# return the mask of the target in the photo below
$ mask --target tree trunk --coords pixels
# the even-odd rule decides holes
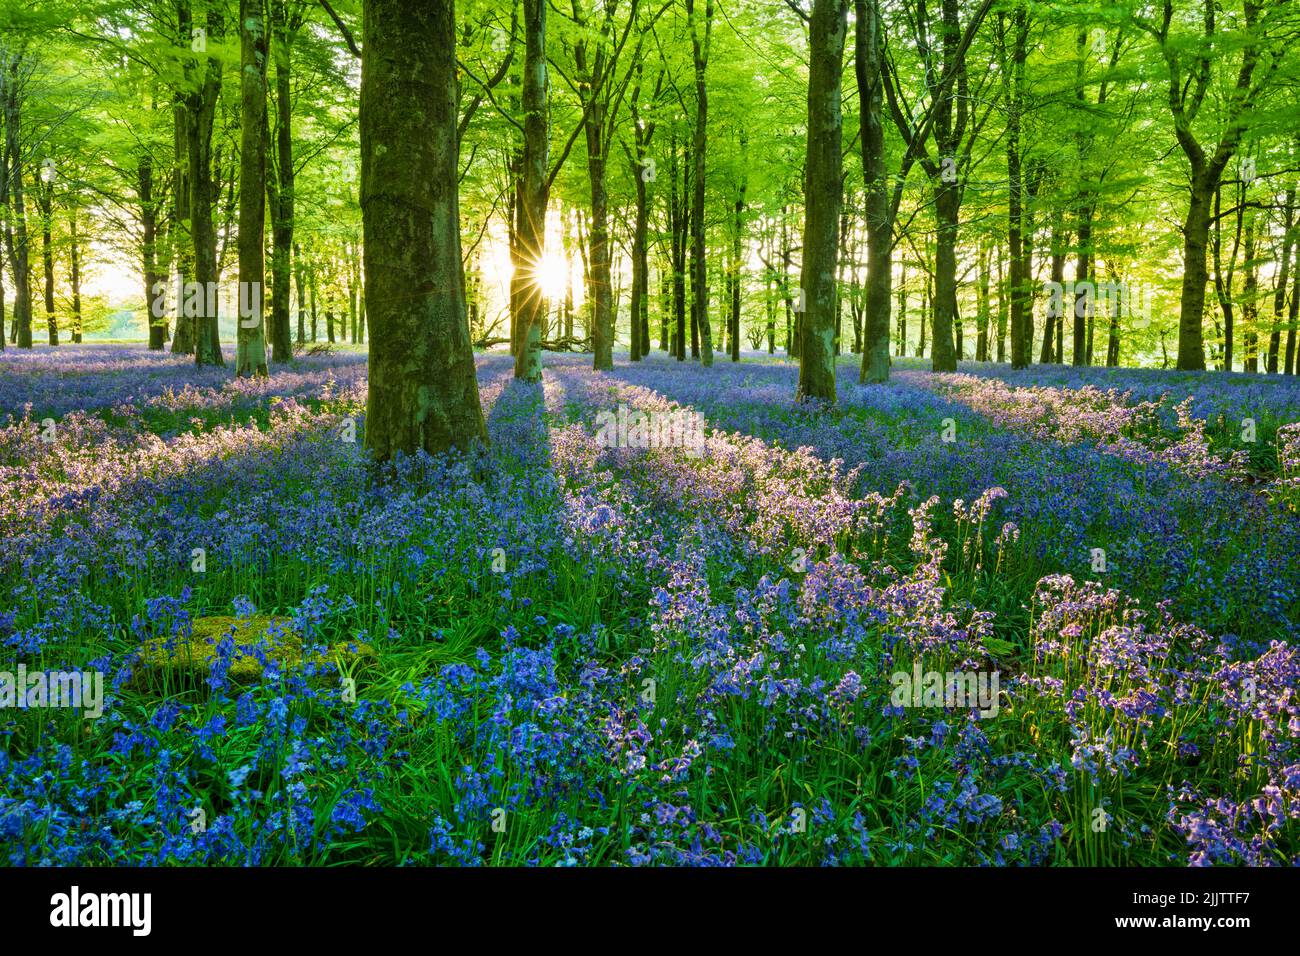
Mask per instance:
[[[547,4],[542,0],[524,0],[525,42],[522,99],[524,114],[524,146],[517,188],[516,240],[520,262],[511,280],[511,296],[516,308],[515,378],[537,383],[541,378],[541,327],[544,320],[545,300],[535,273],[544,256],[546,210],[548,199],[547,171],[549,148],[549,124],[547,98],[546,29]],[[457,180],[453,177],[451,184],[454,193]],[[454,74],[454,43],[452,54]]]
[[[1184,268],[1180,304],[1177,370],[1205,370],[1205,360],[1202,329],[1207,271],[1206,252],[1210,223],[1210,207],[1217,183],[1203,171],[1193,176],[1188,212],[1184,221]]]
[[[740,133],[741,176],[733,211],[733,240],[732,259],[730,333],[731,361],[739,362],[740,356],[741,318],[745,200],[747,188],[746,159],[747,138],[743,128]]]
[[[49,346],[59,345],[59,335],[55,307],[52,231],[53,211],[53,182],[38,186],[36,194],[41,216],[42,242],[43,297]]]
[[[590,279],[588,290],[592,319],[593,369],[598,370],[611,370],[614,333],[611,254],[608,218],[608,202],[604,132],[605,114],[598,90],[589,107],[585,127],[588,155],[588,177],[591,195],[590,256]]]
[[[190,211],[191,194],[188,153],[189,149],[187,99],[186,94],[177,94],[174,99],[173,113],[172,227],[169,231],[170,252],[169,259],[174,265],[174,274],[181,284],[182,296],[173,306],[175,321],[171,350],[173,354],[193,355],[195,350],[197,318],[186,313],[183,307],[183,284],[193,280],[193,246]],[[190,42],[191,22],[189,0],[179,0],[177,7],[179,19],[179,41],[183,47]]]
[[[18,87],[22,56],[18,55],[9,61],[4,100],[6,141],[5,152],[8,159],[7,191],[8,207],[5,225],[5,240],[15,287],[15,294],[12,339],[19,348],[33,348],[31,323],[32,307],[29,266],[29,252],[24,190],[24,175],[20,137],[21,103]]]
[[[814,0],[810,21],[807,156],[805,171],[805,218],[801,283],[805,308],[802,318],[799,377],[796,395],[798,400],[816,399],[831,402],[837,400],[833,344],[838,246],[837,228],[842,202],[841,140],[842,136],[841,94],[842,59],[847,29],[847,0]]]
[[[1242,308],[1243,324],[1245,328],[1245,371],[1255,373],[1260,372],[1259,361],[1258,311],[1258,285],[1256,257],[1256,219],[1253,209],[1247,215],[1245,231],[1244,258],[1245,279],[1243,287]]]
[[[83,338],[83,324],[81,294],[81,265],[80,240],[78,229],[77,211],[75,205],[70,209],[70,279],[72,290],[72,302],[73,318],[72,339],[73,343],[80,344]]]
[[[137,168],[137,189],[140,202],[142,234],[142,262],[145,292],[146,314],[149,325],[149,350],[160,350],[164,348],[167,335],[167,323],[165,306],[165,291],[160,298],[158,286],[165,278],[158,273],[157,257],[158,223],[157,210],[153,193],[153,167],[150,158],[142,157]],[[156,310],[162,314],[154,314],[155,302],[160,307]]]
[[[983,362],[989,361],[990,289],[990,274],[989,251],[986,244],[981,242],[978,258],[977,313],[977,332],[976,361]]]
[[[365,242],[365,298],[373,329],[364,445],[380,461],[419,450],[436,453],[486,440],[465,303],[459,230],[457,125],[459,120],[454,3],[450,0],[432,0],[416,5],[403,0],[368,0],[363,9],[364,37],[360,102],[361,196]]]
[[[241,136],[238,245],[240,301],[237,337],[236,376],[264,376],[268,375],[263,306],[265,209],[266,205],[267,43],[266,21],[262,0],[240,0],[241,74]],[[277,290],[283,286],[276,277]],[[287,292],[287,281],[282,288]]]
[[[268,180],[272,214],[272,292],[270,333],[272,362],[281,363],[291,360],[293,353],[290,316],[290,295],[295,207],[295,177],[292,146],[291,47],[295,26],[288,21],[287,0],[269,0],[276,73],[276,171]],[[263,90],[267,86],[263,72]],[[300,308],[299,331],[302,326]]]
[[[632,259],[633,272],[630,307],[631,331],[630,361],[640,361],[649,350],[648,317],[648,258],[647,254],[648,232],[648,201],[647,178],[651,171],[646,165],[644,135],[636,105],[640,84],[633,95],[634,133],[636,137],[637,152],[633,159],[630,170],[636,190],[636,204],[633,230]]]
[[[197,365],[225,365],[220,342],[217,310],[209,307],[211,297],[205,290],[216,289],[220,276],[216,246],[217,237],[213,221],[214,187],[212,169],[212,136],[217,102],[220,94],[222,67],[220,58],[210,50],[206,53],[202,82],[195,91],[186,95],[184,113],[190,194],[189,208],[194,259],[194,280],[201,293],[190,300],[197,303],[194,350]],[[223,30],[223,19],[219,10],[210,8],[207,15],[207,35],[210,42],[219,39]]]
[[[855,0],[855,69],[861,103],[860,116],[865,191],[864,208],[867,232],[867,274],[865,282],[864,339],[860,381],[866,385],[888,381],[890,362],[889,350],[892,268],[891,259],[892,221],[883,127],[883,33],[878,0]]]
[[[709,368],[713,363],[713,349],[709,312],[704,213],[705,203],[708,98],[706,82],[706,74],[713,16],[713,0],[706,0],[702,32],[696,16],[694,0],[686,0],[686,9],[691,31],[696,97],[696,110],[692,156],[693,165],[692,184],[693,189],[691,227],[693,277],[692,281],[693,325],[698,336],[702,365]]]
[[[1295,211],[1296,188],[1292,186],[1286,190],[1283,207],[1284,229],[1282,241],[1282,249],[1274,294],[1272,327],[1269,340],[1267,369],[1270,374],[1277,374],[1279,370],[1279,356],[1281,345],[1281,332],[1286,301],[1286,297],[1296,236]]]
[[[305,311],[306,303],[304,295],[304,287],[305,281],[304,266],[299,245],[295,242],[293,246],[293,252],[292,259],[297,301],[297,343],[300,348],[305,344],[306,333],[305,322]]]

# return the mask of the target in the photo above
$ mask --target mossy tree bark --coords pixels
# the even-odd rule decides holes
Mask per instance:
[[[365,445],[379,462],[419,450],[436,453],[486,440],[465,303],[459,237],[456,36],[453,0],[431,0],[415,5],[406,0],[367,0],[364,11],[360,130],[362,160],[361,201],[363,220],[366,312],[372,325]]]
[[[796,397],[800,400],[814,399],[834,402],[836,398],[834,343],[838,249],[838,223],[841,211],[843,185],[841,159],[842,135],[841,89],[842,60],[847,30],[847,0],[814,0],[810,21],[810,56],[803,258],[801,286],[804,308],[800,330],[800,369]]]

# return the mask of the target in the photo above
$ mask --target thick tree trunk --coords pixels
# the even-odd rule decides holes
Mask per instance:
[[[365,297],[372,328],[365,445],[378,461],[419,450],[436,453],[486,440],[462,283],[458,196],[458,97],[455,17],[453,0],[431,0],[417,5],[401,0],[366,0],[359,124],[362,158],[361,201],[365,238]]]
[[[189,208],[194,260],[194,281],[200,290],[216,289],[220,276],[216,246],[217,238],[213,220],[214,185],[212,171],[212,136],[217,102],[220,94],[222,69],[221,60],[209,47],[222,34],[223,20],[220,11],[210,8],[207,15],[207,33],[209,44],[201,83],[196,91],[186,95],[185,120],[190,196]],[[196,365],[225,365],[220,342],[217,310],[209,307],[209,295],[201,294],[195,297],[197,307],[194,349]]]
[[[7,182],[8,215],[5,224],[5,240],[15,287],[12,341],[20,348],[33,348],[31,323],[32,307],[29,266],[29,253],[20,131],[21,125],[21,101],[18,89],[21,64],[21,55],[9,60],[4,99],[6,144],[4,152],[8,159]]]
[[[240,0],[241,75],[241,141],[239,199],[238,254],[240,285],[236,361],[236,375],[242,377],[268,375],[263,306],[265,208],[266,204],[266,123],[267,30],[262,0]]]
[[[810,21],[807,156],[805,171],[805,218],[801,283],[805,307],[802,318],[799,377],[796,395],[798,400],[814,399],[835,402],[836,390],[833,342],[838,251],[837,228],[842,202],[841,144],[842,136],[841,93],[842,60],[847,30],[847,0],[814,0]]]
[[[949,372],[957,370],[957,358],[954,348],[953,327],[956,310],[956,258],[955,249],[958,231],[959,197],[956,183],[944,182],[941,177],[934,185],[935,209],[937,228],[935,252],[935,281],[932,338],[932,369],[937,372]]]
[[[541,380],[541,328],[544,321],[545,302],[536,271],[544,256],[546,210],[548,199],[547,171],[549,148],[549,125],[547,101],[546,28],[547,3],[543,0],[524,0],[525,42],[522,99],[524,114],[524,147],[517,186],[516,241],[520,263],[511,281],[511,297],[515,307],[515,325],[518,331],[515,353],[515,377],[530,382]],[[454,192],[457,183],[454,177],[451,184]]]
[[[1210,225],[1210,209],[1217,182],[1202,172],[1193,176],[1189,206],[1184,223],[1184,271],[1181,291],[1177,366],[1178,370],[1205,370],[1205,360],[1202,329],[1207,272],[1206,250]]]

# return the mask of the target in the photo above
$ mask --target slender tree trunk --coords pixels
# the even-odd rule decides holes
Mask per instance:
[[[733,244],[732,255],[730,337],[731,360],[738,363],[740,358],[741,318],[745,200],[747,188],[746,161],[747,138],[742,128],[740,134],[741,176],[733,211]]]
[[[49,346],[59,345],[59,333],[55,308],[53,251],[52,236],[53,206],[53,183],[47,183],[37,189],[37,201],[41,214],[42,240],[43,295]]]
[[[362,159],[361,201],[365,238],[365,295],[372,327],[365,447],[380,461],[419,450],[436,453],[486,440],[465,303],[459,230],[458,183],[458,96],[455,12],[452,0],[431,0],[417,5],[401,0],[366,0],[359,123]]]
[[[175,267],[174,274],[182,285],[193,280],[193,252],[192,225],[190,213],[191,191],[189,174],[188,97],[184,94],[176,94],[173,104],[172,226],[169,232],[169,241],[172,251],[171,259]],[[182,292],[181,299],[174,303],[175,324],[171,350],[173,354],[194,355],[198,318],[187,313],[182,304],[184,297]],[[182,46],[188,46],[192,27],[189,0],[178,0],[177,9],[179,20],[179,41]],[[193,68],[187,65],[185,70],[189,71]]]
[[[272,361],[279,363],[291,361],[293,353],[290,317],[290,295],[295,207],[295,179],[292,142],[291,53],[292,36],[296,27],[290,23],[286,0],[269,0],[275,65],[276,113],[276,169],[268,181],[272,214],[272,295],[270,332]]]
[[[1246,216],[1244,255],[1245,280],[1243,287],[1242,313],[1245,330],[1245,370],[1252,373],[1260,372],[1259,359],[1258,313],[1258,284],[1256,256],[1256,217],[1252,209]]]
[[[1274,293],[1273,308],[1273,319],[1268,350],[1268,373],[1278,374],[1281,343],[1281,333],[1286,302],[1286,293],[1289,279],[1296,236],[1295,211],[1296,188],[1290,185],[1285,194],[1283,208],[1283,222],[1284,228],[1279,266]]]
[[[686,9],[691,31],[696,97],[696,110],[692,156],[692,260],[693,324],[699,339],[699,349],[703,366],[710,367],[713,363],[713,348],[709,310],[704,214],[705,202],[708,100],[706,74],[713,17],[713,0],[706,0],[703,26],[698,23],[694,0],[686,0]]]
[[[1300,321],[1300,265],[1295,271],[1288,313],[1285,358],[1285,371],[1287,375],[1293,375],[1297,373],[1296,352],[1297,326]]]
[[[996,286],[998,295],[998,307],[996,341],[996,362],[1001,363],[1006,361],[1006,353],[1005,346],[1008,329],[1009,309],[1008,281],[1004,273],[1000,247],[996,252],[994,257],[996,262],[997,276]]]
[[[306,301],[304,295],[304,287],[305,281],[304,266],[299,245],[295,242],[293,246],[292,260],[297,302],[297,343],[300,348],[305,345],[306,338],[305,317]]]
[[[240,300],[237,339],[236,375],[242,377],[268,375],[263,306],[265,209],[266,205],[267,51],[267,29],[263,0],[240,0],[241,74],[241,136],[238,247]],[[276,277],[276,287],[287,293],[287,283]]]
[[[899,357],[906,357],[907,353],[908,330],[907,315],[907,267],[905,261],[900,267],[900,281],[897,293],[897,345],[895,354]]]
[[[523,73],[524,147],[517,186],[517,241],[521,268],[517,268],[512,278],[511,297],[516,306],[516,324],[518,328],[515,356],[515,377],[530,382],[539,382],[542,374],[541,353],[541,327],[545,319],[545,303],[542,289],[534,273],[544,258],[546,209],[548,201],[549,124],[547,98],[546,28],[547,5],[545,0],[524,0],[525,58]]]
[[[977,317],[977,332],[976,361],[983,362],[989,361],[990,288],[990,274],[989,251],[985,243],[981,242],[978,254]]]
[[[80,345],[83,339],[83,322],[81,296],[81,263],[80,240],[78,229],[77,211],[75,205],[70,208],[70,279],[72,290],[72,301],[73,317],[72,342]]]
[[[585,125],[588,154],[588,176],[591,194],[592,213],[590,231],[590,279],[588,297],[592,311],[593,368],[597,370],[613,369],[614,321],[613,313],[611,245],[609,231],[604,132],[605,116],[599,92],[595,92]]]

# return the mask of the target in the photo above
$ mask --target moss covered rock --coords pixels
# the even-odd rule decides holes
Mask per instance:
[[[314,647],[309,655],[305,652],[303,639],[294,629],[290,618],[256,614],[250,617],[212,616],[193,619],[191,635],[145,641],[141,648],[141,666],[144,671],[206,676],[212,663],[217,659],[219,645],[229,634],[235,643],[227,676],[236,683],[253,683],[262,676],[263,665],[257,651],[266,659],[278,663],[283,670],[293,670],[308,662],[322,664],[333,661],[346,668],[351,664],[376,657],[370,644],[353,641],[339,642],[330,646],[326,653]]]

